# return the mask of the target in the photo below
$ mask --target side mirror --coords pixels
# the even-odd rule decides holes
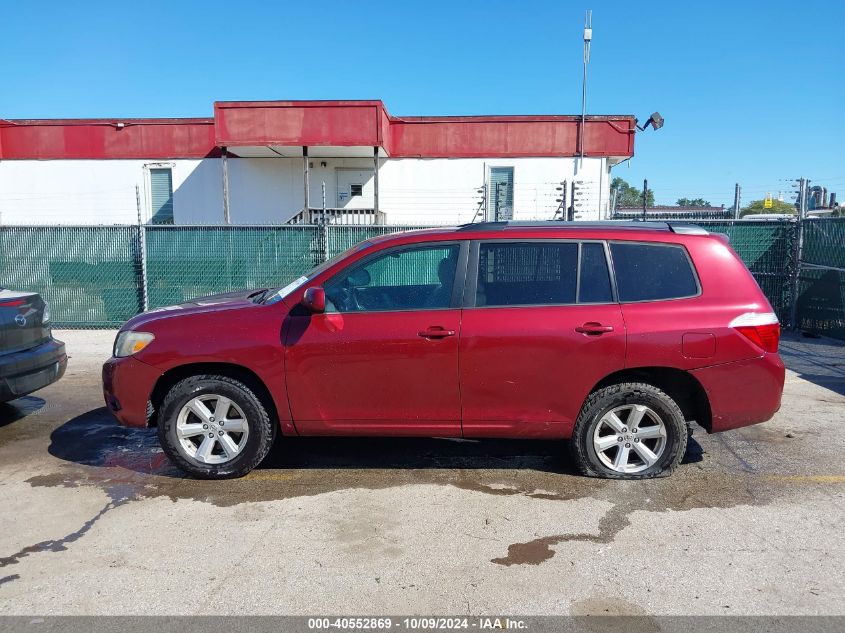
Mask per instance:
[[[317,286],[311,287],[306,290],[301,301],[301,304],[312,313],[324,313],[326,308],[326,297],[324,288]]]

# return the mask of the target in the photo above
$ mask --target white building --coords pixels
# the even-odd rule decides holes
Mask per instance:
[[[548,219],[561,216],[574,199],[574,219],[604,219],[609,212],[610,167],[632,156],[636,128],[634,116],[588,116],[583,127],[578,116],[393,117],[380,101],[215,102],[213,119],[175,119],[0,120],[0,224],[129,224],[138,222],[189,224],[274,224],[316,221],[324,207],[331,221],[420,225],[465,223],[477,219]]]

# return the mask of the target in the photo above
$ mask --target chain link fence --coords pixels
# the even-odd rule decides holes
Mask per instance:
[[[54,226],[1,226],[0,231],[0,287],[36,291],[49,301],[54,323],[63,327],[86,328],[115,327],[142,310],[141,244],[138,226],[94,226],[76,227]]]
[[[318,245],[318,227],[302,225],[266,226],[229,226],[148,226],[143,228],[145,246],[148,308],[155,308],[175,304],[201,296],[245,288],[256,288],[283,285],[324,260]]]
[[[55,326],[78,328],[114,328],[141,311],[177,303],[205,295],[252,287],[282,286],[358,242],[388,233],[425,227],[369,225],[328,225],[234,226],[0,226],[0,286],[37,291],[50,302]],[[695,222],[710,232],[728,234],[732,245],[758,281],[783,324],[794,324],[804,330],[845,339],[845,278],[845,218],[796,221],[710,220]]]
[[[845,340],[845,218],[820,218],[803,221],[803,234],[800,247],[800,264],[796,281],[795,326],[801,330]]]
[[[790,320],[792,299],[792,283],[795,267],[795,258],[798,235],[796,222],[784,220],[766,221],[744,220],[727,220],[725,221],[699,221],[694,223],[710,232],[728,235],[731,247],[737,252],[755,278],[772,305],[781,323],[787,324]]]
[[[661,212],[653,207],[649,207],[644,215],[642,209],[628,208],[619,208],[613,211],[610,216],[612,220],[678,221],[699,223],[703,221],[716,220],[730,220],[735,218],[733,210],[720,207],[707,211],[699,209],[687,211],[678,210]]]

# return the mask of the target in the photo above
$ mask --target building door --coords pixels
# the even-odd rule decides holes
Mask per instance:
[[[513,167],[490,167],[490,182],[488,207],[490,210],[490,219],[494,221],[504,221],[513,219],[514,195],[514,171]]]
[[[337,207],[349,209],[372,209],[374,205],[374,173],[372,169],[337,168],[336,172],[337,186]]]

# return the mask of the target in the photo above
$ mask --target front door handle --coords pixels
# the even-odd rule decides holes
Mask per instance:
[[[453,330],[447,330],[439,326],[432,326],[418,333],[418,336],[430,339],[439,339],[453,336],[457,333]]]
[[[603,325],[597,322],[588,322],[575,328],[575,331],[587,335],[600,335],[604,333],[614,332],[613,326]]]

